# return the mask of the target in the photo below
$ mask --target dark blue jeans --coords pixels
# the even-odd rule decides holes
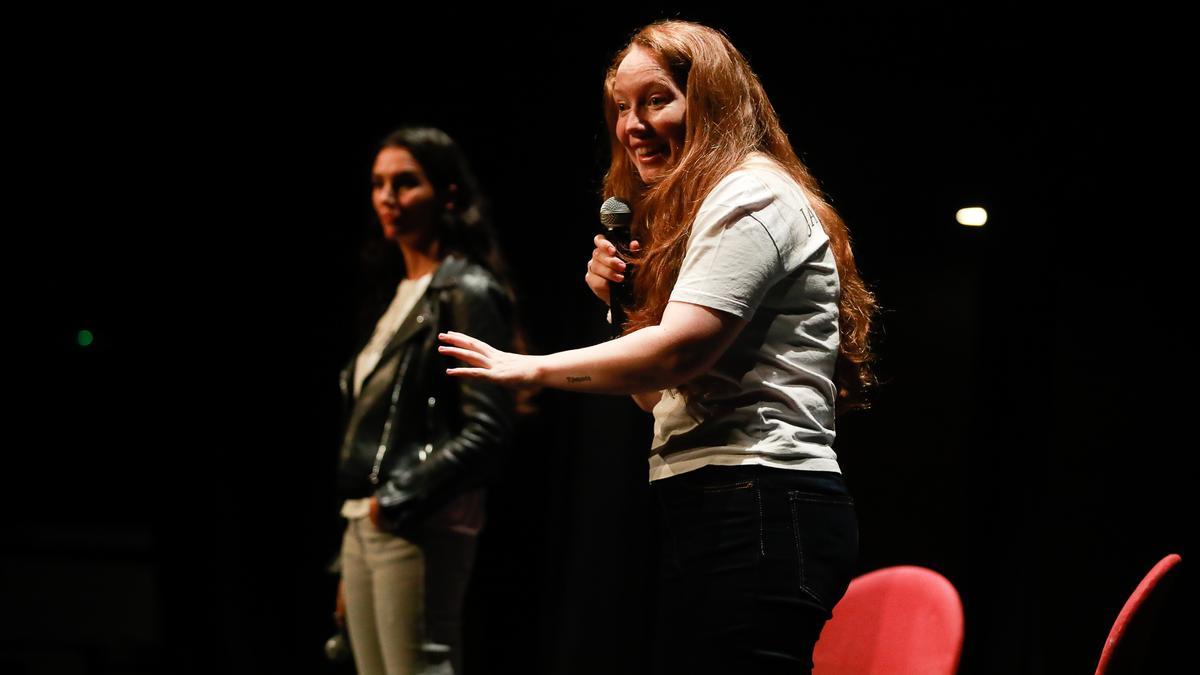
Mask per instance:
[[[712,673],[811,673],[813,646],[850,580],[858,554],[858,529],[853,503],[841,474],[751,466],[711,466],[651,483],[659,514],[660,541],[658,618],[654,646],[654,674]]]

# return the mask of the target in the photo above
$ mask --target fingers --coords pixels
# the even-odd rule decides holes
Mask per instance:
[[[617,256],[615,248],[608,244],[606,248],[595,248],[588,264],[588,272],[610,281],[623,281],[627,264]]]
[[[601,280],[619,282],[624,280],[624,264],[618,261],[619,265],[615,266],[593,259],[587,264],[588,273],[600,278]]]
[[[484,342],[464,334],[452,331],[447,331],[438,335],[439,340],[444,344],[438,346],[439,353],[447,355],[465,362],[475,367],[467,368],[451,368],[446,370],[447,375],[472,378],[488,378],[491,374],[492,362],[491,358],[499,353]]]
[[[494,352],[493,348],[488,344],[464,334],[452,331],[439,333],[438,337],[440,341],[454,347],[479,353],[484,356],[489,356]]]
[[[463,368],[449,368],[445,371],[448,376],[476,379],[486,378],[488,374],[490,365],[486,357],[482,354],[483,348],[491,349],[486,344],[464,334],[451,331],[438,334],[439,340],[445,344],[439,345],[438,352],[458,359],[477,367]]]
[[[447,376],[459,377],[471,379],[488,379],[489,370],[481,368],[451,368],[446,370]]]
[[[438,348],[439,353],[444,354],[481,368],[486,368],[490,366],[490,363],[487,359],[477,352],[443,345]]]
[[[625,263],[618,255],[616,248],[610,244],[600,247],[596,247],[593,251],[592,259],[598,261],[602,262],[607,265],[624,269]]]
[[[616,256],[617,251],[614,245],[605,238],[602,234],[598,234],[594,238],[593,242],[596,250],[604,252],[611,256]],[[640,242],[633,239],[630,243],[630,251],[636,252],[641,250]]]
[[[616,247],[602,234],[598,234],[592,239],[595,247],[592,256],[587,265],[587,271],[585,275],[585,281],[594,294],[607,304],[610,304],[610,294],[609,283],[620,283],[626,281],[627,264],[620,256]],[[630,247],[631,252],[641,251],[640,243],[632,240]]]

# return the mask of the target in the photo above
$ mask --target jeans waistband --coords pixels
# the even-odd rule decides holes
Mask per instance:
[[[836,472],[787,469],[758,465],[708,465],[696,470],[652,482],[652,487],[662,491],[692,488],[708,488],[747,481],[757,481],[761,487],[808,491],[835,496],[851,496],[842,474]]]

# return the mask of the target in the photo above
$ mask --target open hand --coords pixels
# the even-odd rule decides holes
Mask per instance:
[[[515,388],[538,386],[536,362],[538,357],[501,351],[482,341],[461,333],[451,331],[439,334],[439,339],[443,344],[438,347],[439,353],[454,357],[473,367],[447,368],[446,375],[487,380],[505,386]]]

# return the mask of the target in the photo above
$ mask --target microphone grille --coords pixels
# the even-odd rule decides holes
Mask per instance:
[[[609,197],[600,208],[600,222],[607,227],[628,227],[632,218],[632,211],[628,204],[622,200],[616,197]]]

